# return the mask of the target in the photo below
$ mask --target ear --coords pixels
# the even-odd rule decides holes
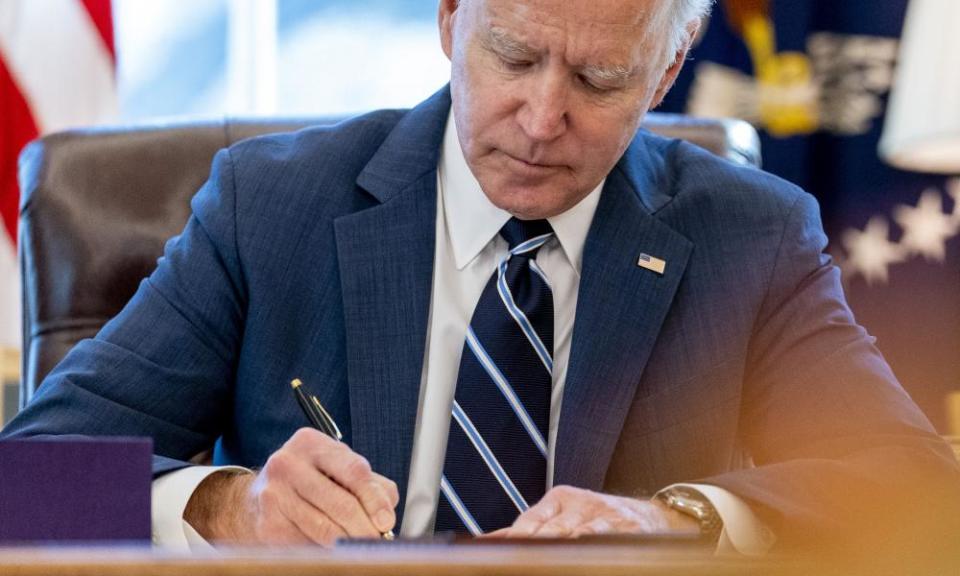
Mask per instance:
[[[649,109],[651,110],[659,106],[663,99],[672,87],[686,59],[687,54],[693,42],[696,38],[701,24],[701,20],[697,19],[687,23],[685,37],[680,47],[675,53],[671,62],[661,78],[661,79]]]
[[[452,59],[453,47],[453,22],[454,16],[462,0],[440,0],[438,10],[438,24],[440,35],[442,49],[448,59]]]

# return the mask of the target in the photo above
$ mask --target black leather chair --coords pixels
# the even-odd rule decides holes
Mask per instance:
[[[120,311],[144,277],[152,272],[166,240],[180,232],[189,215],[189,200],[208,176],[211,159],[217,150],[245,138],[266,133],[296,130],[305,126],[335,122],[338,117],[282,120],[230,120],[77,130],[48,135],[29,145],[21,155],[19,176],[22,195],[20,218],[21,265],[23,288],[23,340],[20,406],[26,405],[45,376],[79,340],[94,336],[104,323]],[[644,126],[658,133],[687,140],[738,163],[760,165],[759,142],[754,129],[745,122],[733,120],[702,120],[679,115],[649,114]]]

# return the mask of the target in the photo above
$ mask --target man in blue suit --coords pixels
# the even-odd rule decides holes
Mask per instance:
[[[698,0],[441,0],[438,14],[443,48],[452,63],[451,85],[411,111],[381,111],[334,126],[246,141],[218,154],[209,180],[192,201],[193,216],[126,308],[95,339],[81,342],[47,378],[34,401],[4,432],[16,436],[64,433],[150,435],[155,440],[155,513],[208,539],[239,542],[331,542],[338,537],[377,535],[399,526],[402,535],[418,536],[440,526],[504,536],[690,531],[747,552],[841,536],[876,521],[895,524],[908,498],[914,510],[954,496],[958,464],[896,380],[844,302],[838,271],[822,253],[825,243],[813,198],[771,175],[728,163],[690,145],[637,131],[645,112],[658,104],[675,79],[709,2]],[[466,362],[475,354],[485,290],[537,237],[543,242],[525,259],[530,292],[550,290],[553,310],[548,332],[532,327],[548,345],[547,412],[530,436],[542,442],[540,499],[527,502],[500,473],[512,458],[473,436],[458,416]],[[452,448],[457,427],[462,428],[517,507],[508,523],[485,523],[463,484],[454,492],[445,484],[460,464]],[[341,425],[344,444],[309,429],[288,387],[300,377]],[[499,230],[545,219],[548,232],[517,245]],[[188,460],[214,446],[214,463],[242,468],[193,467]],[[517,408],[509,387],[500,387],[525,426],[526,410]]]

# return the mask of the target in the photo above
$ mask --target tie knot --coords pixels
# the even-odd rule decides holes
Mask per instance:
[[[530,239],[547,234],[552,234],[552,229],[549,223],[546,219],[534,220],[520,220],[512,216],[501,229],[499,234],[508,242],[510,251]]]

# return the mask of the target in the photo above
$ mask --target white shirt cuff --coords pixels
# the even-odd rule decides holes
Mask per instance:
[[[152,532],[153,544],[173,551],[186,552],[207,549],[213,547],[183,519],[183,514],[190,499],[199,484],[207,477],[215,472],[226,470],[246,471],[245,468],[234,466],[191,466],[163,475],[152,482],[151,498]]]
[[[775,544],[776,538],[772,531],[766,527],[743,500],[724,489],[715,486],[702,484],[675,484],[664,489],[679,487],[689,488],[699,492],[710,501],[723,522],[723,529],[718,542],[717,553],[720,554],[732,552],[750,556],[764,555]]]

